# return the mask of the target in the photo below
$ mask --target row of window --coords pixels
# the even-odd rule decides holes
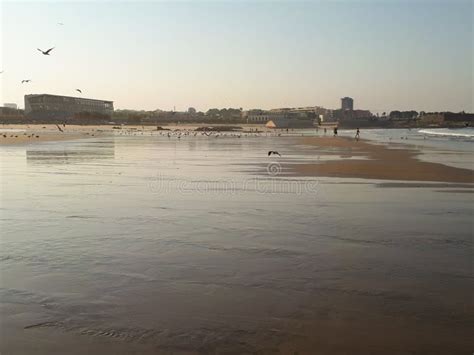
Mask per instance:
[[[82,111],[86,111],[90,110],[95,109],[99,111],[103,111],[111,109],[110,107],[100,106],[92,106],[94,107],[89,106],[85,107],[84,105],[66,105],[36,104],[32,104],[31,107],[32,110],[44,110],[65,111],[74,111],[78,112]]]
[[[56,105],[64,107],[69,106],[82,106],[100,108],[109,109],[113,109],[113,104],[110,102],[94,101],[96,100],[79,99],[63,97],[46,97],[32,97],[28,99],[30,105],[45,104],[52,105]]]

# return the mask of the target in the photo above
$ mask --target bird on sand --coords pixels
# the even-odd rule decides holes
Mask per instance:
[[[27,83],[31,82],[31,79],[24,79],[26,80],[22,80],[21,83],[24,84],[22,83]]]
[[[275,155],[277,155],[281,157],[282,156],[278,153],[280,152],[274,151],[269,151],[268,154],[268,156]]]
[[[60,132],[63,132],[63,130],[57,123],[56,125],[57,127]]]
[[[50,52],[56,47],[53,47],[49,49],[45,51],[44,51],[39,48],[36,49],[39,51],[44,55],[50,55]]]
[[[79,89],[75,89],[76,91],[82,94],[82,91]]]

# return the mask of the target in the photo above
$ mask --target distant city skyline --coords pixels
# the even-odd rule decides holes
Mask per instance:
[[[202,112],[212,108],[270,109],[284,107],[321,106],[331,109],[340,108],[341,97],[353,97],[355,109],[368,109],[376,113],[394,110],[473,112],[473,73],[474,69],[473,2],[469,0],[441,1],[364,1],[254,2],[158,2],[116,3],[104,1],[84,2],[23,2],[3,1],[0,6],[2,19],[2,55],[0,60],[1,102],[11,102],[23,107],[25,94],[52,94],[80,96],[76,89],[81,87],[82,97],[113,100],[117,109],[172,110],[186,111],[191,106]],[[48,57],[36,49],[44,50],[55,47]],[[28,83],[20,84],[27,79],[33,80]]]

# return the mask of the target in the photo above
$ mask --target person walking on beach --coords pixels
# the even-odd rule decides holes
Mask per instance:
[[[356,131],[355,139],[358,141],[360,137],[360,131],[358,127]]]
[[[334,132],[334,136],[335,138],[338,134],[338,130],[337,126],[335,126],[333,132]]]
[[[324,134],[326,135],[327,130],[328,129],[324,128]]]

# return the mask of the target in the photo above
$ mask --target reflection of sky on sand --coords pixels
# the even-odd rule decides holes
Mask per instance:
[[[49,142],[41,144],[36,144],[28,145],[26,151],[27,164],[72,164],[84,162],[92,162],[96,160],[114,159],[115,149],[114,139],[106,138],[101,140],[78,140],[59,142]]]
[[[67,353],[70,337],[80,343],[92,339],[98,344],[120,344],[126,354],[143,347],[178,353],[187,351],[253,353],[262,349],[271,354],[284,341],[299,341],[305,344],[352,344],[347,335],[361,328],[365,334],[382,332],[384,343],[402,347],[415,334],[425,333],[426,342],[446,339],[450,347],[464,345],[470,297],[472,234],[472,196],[461,193],[436,193],[444,186],[426,184],[416,188],[402,184],[382,187],[376,181],[322,178],[318,179],[281,178],[261,171],[265,164],[317,159],[295,145],[295,138],[196,138],[169,139],[165,137],[110,137],[66,142],[45,143],[23,147],[0,147],[6,158],[1,170],[2,190],[0,267],[2,271],[0,298],[2,309],[1,325],[13,339],[21,339],[21,346],[35,348],[39,339],[57,337],[56,348],[63,344]],[[266,157],[267,151],[276,149],[284,156],[280,159]],[[87,353],[102,353],[91,346]]]

